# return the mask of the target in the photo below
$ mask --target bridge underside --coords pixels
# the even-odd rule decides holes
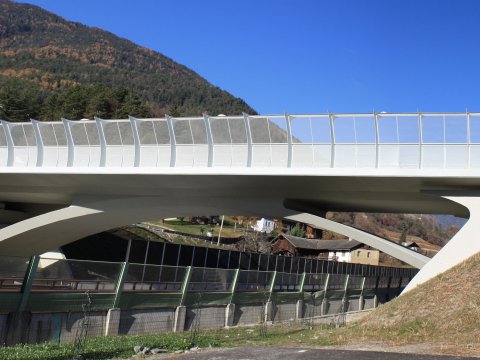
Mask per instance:
[[[478,205],[475,198],[478,178],[392,176],[388,177],[327,175],[290,175],[288,169],[278,173],[272,172],[261,174],[236,173],[230,168],[228,173],[198,174],[177,171],[166,174],[136,173],[73,173],[49,172],[32,174],[13,172],[0,176],[0,200],[4,205],[0,213],[0,223],[8,225],[0,230],[0,255],[16,255],[27,256],[45,252],[89,235],[116,227],[137,222],[174,216],[187,216],[209,214],[245,214],[269,217],[286,217],[320,226],[356,239],[398,258],[422,270],[409,288],[430,278],[480,250],[480,243],[473,238],[474,231],[480,230],[480,222],[474,210]],[[472,218],[467,224],[432,261],[427,264],[428,259],[385,240],[346,226],[330,222],[320,216],[327,211],[359,211],[370,212],[450,214]]]

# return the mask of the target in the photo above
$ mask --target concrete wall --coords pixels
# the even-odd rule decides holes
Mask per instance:
[[[185,330],[191,330],[193,327],[198,326],[198,329],[203,329],[220,328],[224,327],[225,323],[225,306],[211,306],[209,307],[187,308],[187,315],[185,321]]]
[[[287,302],[279,303],[273,303],[273,319],[271,319],[275,322],[278,322],[290,320],[294,321],[296,318],[296,301],[291,301],[293,302],[285,303]]]
[[[196,327],[200,329],[222,328],[227,325],[226,320],[226,306],[189,307],[132,310],[110,309],[116,314],[112,324],[107,321],[107,311],[92,311],[88,319],[87,337],[110,335],[134,335],[171,332],[176,328],[180,331],[188,331]],[[29,313],[21,313],[15,327],[8,323],[8,314],[0,314],[0,343],[4,344],[7,340],[6,334],[9,327],[9,345],[21,342],[32,343],[40,343],[44,342],[61,343],[74,341],[78,333],[82,328],[84,316],[83,312]],[[317,299],[314,304],[310,298],[303,301],[291,300],[280,301],[269,303],[269,313],[267,321],[279,322],[296,320],[298,307],[298,316],[305,318],[312,317],[320,319],[331,319],[342,307],[342,298],[326,300]],[[247,325],[258,324],[264,321],[266,308],[264,304],[242,304],[234,305],[232,325]],[[359,308],[359,296],[351,296],[347,303],[347,310],[355,314]],[[375,299],[371,296],[364,299],[366,308],[373,308]],[[176,310],[182,308],[185,316],[175,317]]]
[[[144,310],[121,310],[120,323],[118,333],[122,335],[126,334],[131,335],[135,335],[153,333],[168,332],[172,331],[175,312],[175,308],[164,308],[166,309]]]
[[[235,311],[233,323],[234,327],[236,325],[259,324],[262,320],[264,315],[265,310],[263,304],[250,304],[246,305],[238,305],[235,307]]]

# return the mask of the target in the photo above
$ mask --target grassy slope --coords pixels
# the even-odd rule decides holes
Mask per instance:
[[[402,345],[420,343],[428,343],[438,350],[444,353],[480,355],[480,254],[476,254],[465,262],[445,273],[418,287],[406,294],[386,304],[370,314],[362,320],[347,327],[334,334],[336,341],[341,343],[376,342],[382,342],[386,345]]]

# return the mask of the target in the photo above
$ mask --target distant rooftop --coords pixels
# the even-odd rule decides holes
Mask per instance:
[[[350,251],[359,247],[363,246],[363,244],[355,240],[333,240],[311,239],[307,239],[290,235],[282,234],[277,237],[277,242],[280,237],[284,237],[288,241],[297,249],[303,249],[323,251]]]

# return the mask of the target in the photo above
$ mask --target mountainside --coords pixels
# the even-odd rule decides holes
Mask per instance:
[[[459,228],[453,224],[448,227],[439,222],[436,215],[393,214],[359,213],[353,213],[347,212],[343,213],[337,212],[328,212],[326,218],[348,225],[352,226],[391,240],[399,242],[406,241],[414,241],[422,248],[428,250],[437,251],[442,247],[455,235]],[[333,238],[334,234],[326,232],[325,238]],[[449,215],[444,217],[449,220]]]
[[[200,115],[205,112],[214,115],[221,113],[230,114],[239,114],[243,111],[254,114],[254,110],[243,101],[212,85],[193,71],[161,54],[128,41],[103,30],[72,22],[32,5],[14,3],[8,0],[0,0],[0,77],[21,79],[38,87],[32,90],[38,93],[40,89],[45,90],[44,99],[52,92],[57,92],[75,85],[99,83],[109,88],[123,87],[134,92],[144,103],[150,116],[161,116],[172,111],[176,115]],[[46,113],[30,111],[29,115],[46,120]],[[19,84],[28,86],[23,81]],[[14,115],[12,120],[18,120]]]

